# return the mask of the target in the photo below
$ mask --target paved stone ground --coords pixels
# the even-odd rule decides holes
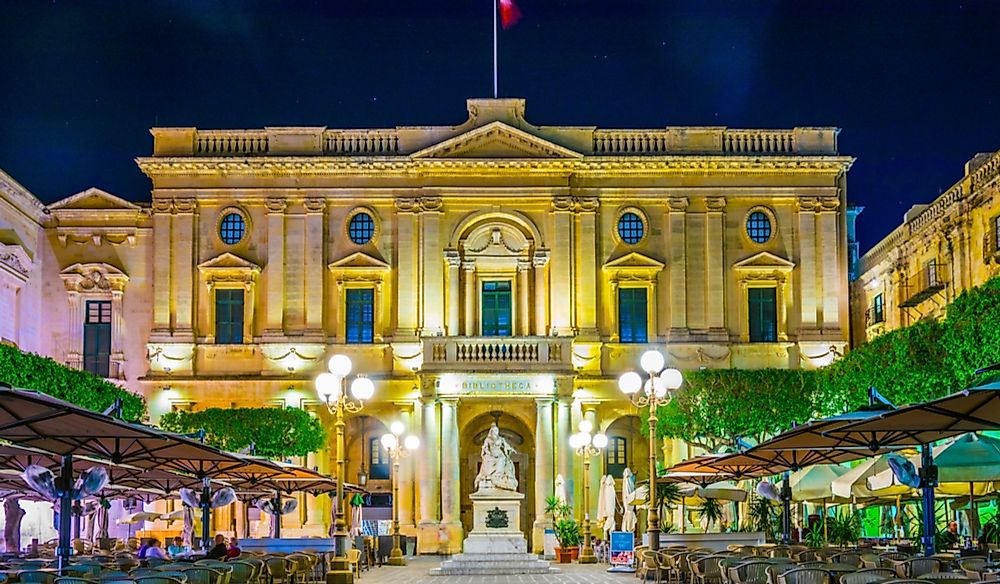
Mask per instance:
[[[590,584],[603,583],[634,584],[638,582],[631,573],[607,573],[608,564],[585,565],[573,564],[551,564],[563,571],[559,574],[533,575],[461,576],[429,576],[430,569],[438,566],[444,557],[425,556],[410,559],[407,567],[382,566],[363,572],[360,580],[356,580],[356,584],[495,584],[511,583],[524,584]]]

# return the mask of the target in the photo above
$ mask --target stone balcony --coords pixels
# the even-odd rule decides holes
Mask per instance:
[[[568,337],[433,337],[423,339],[423,370],[428,372],[443,371],[453,372],[518,371],[572,372],[572,339]]]

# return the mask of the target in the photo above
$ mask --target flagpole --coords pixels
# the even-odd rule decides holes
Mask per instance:
[[[493,89],[494,99],[498,99],[498,70],[497,47],[497,40],[498,36],[497,27],[497,15],[499,8],[497,4],[498,0],[493,0],[492,4],[493,10]]]

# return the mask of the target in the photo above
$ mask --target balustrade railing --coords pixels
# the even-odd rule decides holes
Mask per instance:
[[[327,130],[324,135],[324,152],[329,155],[388,155],[399,154],[399,139],[395,130]]]
[[[424,369],[445,368],[452,370],[468,369],[474,371],[484,371],[483,367],[488,367],[492,370],[543,369],[570,368],[571,347],[568,339],[549,337],[437,337],[424,339]]]
[[[268,153],[268,137],[265,131],[249,130],[226,131],[210,130],[198,130],[195,141],[195,155],[207,156],[263,155]]]

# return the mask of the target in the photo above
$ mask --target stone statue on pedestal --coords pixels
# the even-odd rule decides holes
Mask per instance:
[[[516,491],[518,483],[515,473],[515,466],[510,457],[517,453],[504,437],[500,435],[499,429],[494,421],[483,443],[481,452],[482,458],[482,465],[474,483],[478,490],[493,489]]]

